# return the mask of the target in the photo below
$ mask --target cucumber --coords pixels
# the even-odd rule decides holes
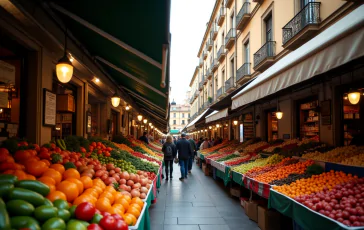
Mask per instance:
[[[27,216],[15,216],[10,219],[11,225],[12,228],[19,229],[24,229],[39,230],[41,229],[39,225],[38,221],[31,217]]]
[[[18,180],[18,179],[15,175],[7,174],[0,174],[0,183],[9,183],[13,184],[17,182]]]
[[[55,217],[54,218],[48,219],[42,226],[42,230],[59,229],[66,229],[66,224],[63,219]]]
[[[5,182],[4,183],[0,183],[0,197],[2,197],[9,193],[14,187],[15,186],[11,183]]]
[[[35,218],[41,222],[47,221],[49,219],[55,217],[57,217],[57,213],[58,209],[57,208],[43,205],[38,207],[37,207],[34,212],[34,214]]]
[[[27,189],[19,188],[13,188],[15,189],[11,190],[7,196],[7,199],[10,200],[23,200],[28,202],[32,204],[36,207],[37,207],[44,204],[45,200],[45,198],[40,194]]]
[[[9,230],[11,229],[11,226],[9,217],[8,213],[6,209],[6,206],[3,200],[0,197],[0,229]]]
[[[46,185],[39,181],[31,180],[22,180],[15,183],[16,188],[17,187],[31,190],[36,192],[44,196],[46,196],[49,194],[50,190],[50,188]]]
[[[11,200],[6,203],[7,211],[13,216],[31,216],[35,209],[33,205],[23,200]]]

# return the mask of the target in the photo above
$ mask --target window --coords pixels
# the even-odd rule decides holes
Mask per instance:
[[[176,118],[176,113],[173,113],[173,117]]]
[[[173,129],[176,129],[176,127],[173,127]]]
[[[215,94],[218,89],[218,79],[216,75],[215,80],[215,87],[216,85],[215,90]]]
[[[249,63],[250,59],[250,48],[249,39],[244,45],[244,53],[243,51],[244,55],[244,59],[245,63]]]
[[[190,113],[188,113],[188,118],[190,118]]]
[[[231,77],[235,77],[234,76],[235,70],[234,72],[235,68],[234,63],[234,58],[231,58],[230,63],[230,74],[229,78]]]
[[[225,35],[224,32],[222,32],[221,41],[221,45],[225,45],[224,44]]]
[[[176,120],[173,120],[173,124],[176,125]]]
[[[225,74],[225,69],[223,69],[222,72],[222,84],[224,85],[226,79]]]
[[[235,28],[235,22],[234,17],[235,19],[234,14],[233,12],[230,18],[231,22],[230,26],[231,24],[231,28]]]
[[[186,124],[185,123],[185,120],[182,120],[182,125]]]
[[[273,40],[272,27],[272,15],[271,13],[265,18],[264,22],[265,20],[265,38],[266,42],[271,41]]]
[[[183,114],[182,112],[182,118],[186,117],[185,116],[184,112]]]

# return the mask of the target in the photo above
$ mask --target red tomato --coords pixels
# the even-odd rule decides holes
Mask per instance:
[[[97,153],[97,154],[101,155],[99,154],[102,154],[102,150],[98,150]]]
[[[128,230],[128,226],[125,221],[120,219],[116,219],[115,229],[118,230]]]
[[[51,148],[51,149],[55,149],[56,147],[57,146],[53,143],[50,144]]]
[[[87,202],[82,202],[84,203],[79,204],[76,209],[75,211],[75,215],[77,218],[78,219],[86,221],[88,221],[92,219],[96,211],[96,209],[91,203]]]
[[[87,152],[85,151],[87,150],[83,147],[80,147],[80,151],[83,153]]]
[[[123,217],[118,214],[112,214],[111,216],[118,220],[124,220]]]
[[[103,228],[101,228],[101,226],[97,224],[93,223],[93,224],[88,225],[87,229],[90,230],[103,230]]]
[[[99,224],[103,229],[108,230],[112,230],[116,229],[116,221],[114,217],[110,216],[105,216],[100,220]]]

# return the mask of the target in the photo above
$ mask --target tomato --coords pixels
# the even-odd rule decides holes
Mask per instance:
[[[97,224],[93,223],[94,224],[90,224],[87,228],[89,230],[101,230],[104,228],[101,228],[101,226]]]
[[[99,224],[103,229],[108,230],[114,230],[116,227],[116,222],[115,218],[114,218],[111,216],[107,216],[103,217],[100,221]]]
[[[116,220],[115,229],[118,230],[128,230],[128,226],[126,222],[124,220],[118,219],[114,219]]]
[[[66,195],[68,203],[69,202],[71,202],[75,200],[79,195],[79,189],[75,183],[66,180],[64,181],[63,181],[57,185],[57,190],[62,192]]]
[[[124,220],[123,217],[117,214],[112,214],[111,216],[115,218],[116,219],[120,220]]]
[[[48,168],[47,164],[45,162],[41,161],[35,161],[26,165],[26,171],[30,174],[37,177],[41,176]]]
[[[87,202],[82,202],[84,203],[79,204],[76,209],[75,212],[76,217],[81,220],[88,221],[92,219],[95,214],[96,210],[96,209],[91,203]]]

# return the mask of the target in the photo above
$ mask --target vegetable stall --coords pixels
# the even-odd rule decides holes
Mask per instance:
[[[323,225],[330,229],[351,229],[364,228],[364,185],[363,181],[364,171],[364,148],[359,146],[332,147],[314,140],[276,140],[269,143],[262,141],[257,137],[241,143],[234,141],[225,141],[218,145],[203,150],[198,153],[200,163],[206,175],[212,175],[223,180],[226,187],[229,183],[230,187],[240,188],[239,196],[248,216],[254,220],[249,211],[250,204],[255,203],[255,208],[264,204],[271,210],[275,210],[293,219],[294,223],[302,229],[323,229]]]
[[[76,136],[69,136],[63,140],[59,140],[40,146],[28,142],[24,140],[10,139],[3,142],[0,151],[0,229],[122,229],[149,229],[150,224],[148,208],[157,197],[156,181],[159,181],[162,162],[161,146],[157,143],[146,145],[132,137],[117,136],[111,142],[97,137],[88,139]]]

